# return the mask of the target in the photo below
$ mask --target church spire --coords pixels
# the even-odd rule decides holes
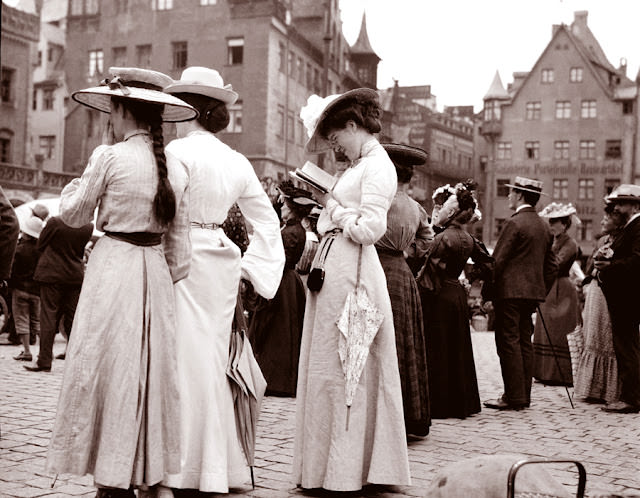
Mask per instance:
[[[375,52],[372,47],[370,43],[367,31],[366,22],[366,11],[363,10],[362,20],[359,34],[357,39],[355,43],[351,48],[351,53],[355,54],[364,55],[374,55],[379,61],[380,59]]]
[[[492,99],[501,100],[506,100],[510,98],[509,94],[505,89],[502,82],[498,71],[496,71],[493,81],[487,93],[482,100],[488,100]]]

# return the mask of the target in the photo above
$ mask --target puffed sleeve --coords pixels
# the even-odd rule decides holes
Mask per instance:
[[[329,199],[326,208],[332,220],[338,227],[342,228],[345,235],[355,242],[364,245],[372,245],[385,234],[387,225],[387,212],[397,189],[397,175],[392,162],[387,158],[376,156],[362,159],[364,170],[361,183],[361,199],[360,206],[356,209],[342,207],[336,199]]]
[[[174,283],[188,276],[191,259],[191,248],[189,210],[189,179],[186,167],[166,151],[167,161],[176,164],[169,169],[169,178],[176,196],[176,213],[174,218],[168,226],[163,238],[163,247],[167,263]]]
[[[60,204],[60,217],[64,223],[72,227],[79,228],[93,221],[95,210],[101,197],[105,191],[109,167],[113,160],[113,156],[110,150],[110,146],[100,145],[93,152],[81,177],[73,180],[62,189]]]
[[[246,170],[246,182],[244,190],[237,203],[248,224],[253,227],[253,234],[248,247],[242,259],[242,277],[250,281],[257,293],[268,299],[273,298],[280,284],[285,262],[285,256],[278,217],[268,197],[248,160],[238,153],[236,159],[238,163],[237,167],[241,167]]]

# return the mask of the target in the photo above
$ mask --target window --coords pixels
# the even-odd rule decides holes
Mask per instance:
[[[574,67],[570,69],[570,82],[582,82],[583,78],[583,68],[581,67]]]
[[[40,152],[44,157],[46,159],[52,159],[55,147],[55,136],[47,135],[49,136],[39,136],[39,146]]]
[[[579,240],[584,241],[590,241],[594,240],[593,227],[593,220],[582,219],[578,231],[579,236]]]
[[[554,81],[554,70],[552,69],[542,69],[541,76],[541,82],[544,83],[553,83]]]
[[[39,50],[37,54],[37,67],[41,67],[42,65],[42,51]]]
[[[279,71],[285,73],[286,75],[286,51],[285,44],[281,42],[279,44]]]
[[[620,179],[605,179],[604,182],[604,195],[606,196],[610,194],[620,183]]]
[[[71,16],[78,15],[82,15],[84,6],[83,7],[84,1],[85,0],[71,0],[70,11]]]
[[[555,114],[556,119],[569,119],[571,116],[571,105],[570,101],[556,101],[556,116]]]
[[[294,113],[291,111],[289,111],[287,119],[287,140],[290,142],[295,142],[295,122]]]
[[[632,114],[634,109],[633,102],[632,100],[626,100],[622,102],[623,110],[623,114]]]
[[[85,6],[86,10],[85,13],[88,14],[97,14],[99,11],[99,0],[85,0]]]
[[[526,107],[526,120],[539,120],[540,118],[541,106],[541,102],[537,101],[538,102],[527,102]]]
[[[279,125],[277,135],[281,137],[284,137],[285,131],[284,106],[280,105],[278,105],[278,121]]]
[[[511,159],[511,156],[512,146],[511,142],[498,142],[497,147],[497,159]]]
[[[200,0],[200,5],[204,6],[209,5],[215,5],[217,4],[217,0]]]
[[[539,159],[539,148],[540,146],[539,141],[526,141],[525,144],[525,154],[526,158],[531,159]]]
[[[569,159],[569,141],[554,141],[554,159]]]
[[[596,157],[595,152],[595,140],[581,140],[579,144],[580,149],[579,154],[579,159],[593,159]]]
[[[295,57],[294,53],[290,51],[288,54],[287,63],[287,72],[289,76],[294,76],[294,63]]]
[[[49,45],[47,48],[47,60],[48,62],[52,62],[53,60],[53,55],[54,49],[53,47]]]
[[[242,133],[242,101],[237,101],[237,102],[228,106],[228,108],[230,119],[229,123],[226,129],[227,132],[232,133]]]
[[[43,110],[53,110],[54,106],[54,90],[50,88],[46,89],[43,89],[43,105],[42,103]]]
[[[621,158],[622,154],[621,153],[621,140],[607,140],[605,147],[605,158],[612,159]]]
[[[149,68],[151,65],[151,58],[152,46],[149,44],[145,45],[140,45],[136,46],[136,65],[141,68]]]
[[[304,63],[301,57],[296,58],[296,67],[297,79],[300,84],[304,84]]]
[[[89,53],[89,77],[98,76],[103,73],[104,63],[104,55],[102,50],[90,50]]]
[[[579,179],[578,184],[578,200],[594,200],[594,192],[595,188],[594,183],[595,183],[593,179]]]
[[[582,100],[581,105],[581,118],[594,118],[597,116],[596,101],[594,100]]]
[[[11,150],[13,134],[12,130],[4,129],[0,129],[0,162],[8,163],[12,161]]]
[[[127,47],[113,47],[112,52],[113,65],[118,67],[122,67],[126,66],[127,58]]]
[[[238,64],[242,64],[243,60],[244,38],[231,38],[227,40],[227,63],[231,65]]]
[[[510,188],[506,185],[510,183],[510,179],[497,179],[496,182],[496,193],[497,197],[501,197],[504,198],[508,197],[508,196]]]
[[[484,114],[484,121],[500,120],[501,115],[499,102],[495,100],[485,101]]]
[[[553,179],[553,200],[564,200],[569,198],[568,189],[568,179]]]
[[[188,56],[188,49],[186,41],[182,41],[178,42],[172,42],[173,62],[173,69],[181,69],[186,68],[187,64]]]
[[[32,93],[32,110],[37,110],[37,97],[38,93],[37,89],[34,88],[33,92]]]
[[[152,9],[155,10],[169,10],[173,8],[173,0],[152,0]]]
[[[15,70],[4,66],[0,70],[0,101],[7,103],[12,102],[14,97],[14,88]]]

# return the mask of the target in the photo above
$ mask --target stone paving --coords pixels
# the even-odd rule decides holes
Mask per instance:
[[[534,457],[577,459],[585,465],[587,473],[587,495],[591,497],[618,496],[640,496],[640,414],[611,414],[601,411],[600,407],[575,400],[575,409],[571,407],[564,388],[534,384],[531,409],[519,412],[498,412],[486,409],[479,414],[464,420],[434,420],[430,434],[424,439],[408,442],[413,483],[408,487],[366,487],[362,492],[341,494],[341,496],[427,496],[426,490],[438,471],[447,464],[482,455],[509,453]],[[56,360],[51,373],[31,373],[23,369],[24,362],[12,360],[21,347],[2,345],[0,352],[0,497],[95,497],[91,477],[59,476],[53,488],[53,477],[44,472],[44,460],[54,417],[64,362]],[[291,479],[295,408],[295,399],[266,398],[259,423],[256,447],[255,490],[250,487],[232,490],[231,496],[251,496],[261,498],[275,498],[291,496],[327,496],[326,492],[297,490]],[[497,398],[502,386],[492,332],[473,332],[473,342],[481,399]],[[570,466],[553,464],[549,470],[574,493],[578,474]],[[56,354],[63,351],[64,343],[58,337],[54,350]],[[35,359],[38,347],[31,348]]]

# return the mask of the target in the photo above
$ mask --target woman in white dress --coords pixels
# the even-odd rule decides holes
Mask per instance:
[[[300,114],[312,136],[307,145],[307,152],[315,153],[331,147],[346,154],[352,162],[329,194],[314,194],[324,206],[318,222],[318,232],[323,236],[313,266],[324,258],[324,280],[320,291],[310,291],[307,296],[298,378],[293,472],[296,483],[304,488],[322,488],[334,491],[358,491],[366,484],[410,485],[410,477],[400,380],[395,341],[393,315],[384,272],[373,244],[386,232],[387,213],[396,192],[397,182],[395,167],[373,134],[380,131],[378,94],[373,90],[362,88],[324,99],[314,114],[312,98]],[[360,284],[384,318],[372,343],[349,410],[348,429],[344,374],[339,354],[339,340],[341,333],[336,324],[344,306],[347,294],[355,288],[360,250],[362,268]],[[312,270],[308,284],[314,279]]]
[[[228,126],[229,116],[226,106],[235,102],[237,96],[214,69],[191,67],[184,70],[180,80],[164,89],[193,105],[200,113],[198,120],[177,125],[178,138],[167,146],[167,152],[178,158],[187,168],[190,178],[190,214],[192,247],[191,270],[189,276],[176,285],[177,347],[181,418],[180,426],[181,464],[179,472],[166,474],[163,485],[175,489],[187,489],[222,493],[249,482],[249,468],[236,434],[232,394],[226,372],[232,323],[241,278],[250,281],[256,292],[268,299],[274,296],[280,283],[285,259],[278,218],[251,165],[246,158],[220,141],[214,134]],[[242,257],[240,249],[227,237],[221,227],[231,206],[236,202],[253,231],[250,244]]]
[[[77,102],[110,114],[114,145],[101,145],[95,149],[81,178],[74,180],[62,190],[59,216],[69,226],[80,227],[92,221],[98,206],[97,228],[106,233],[96,243],[88,263],[66,354],[65,371],[47,462],[47,470],[53,473],[92,474],[100,497],[135,497],[133,487],[144,488],[157,484],[167,472],[179,470],[179,394],[175,350],[176,331],[173,283],[185,277],[189,271],[188,176],[183,166],[164,152],[162,121],[193,119],[197,113],[190,105],[161,91],[172,79],[161,73],[133,68],[109,68],[110,79],[102,86],[78,91],[72,96]]]

